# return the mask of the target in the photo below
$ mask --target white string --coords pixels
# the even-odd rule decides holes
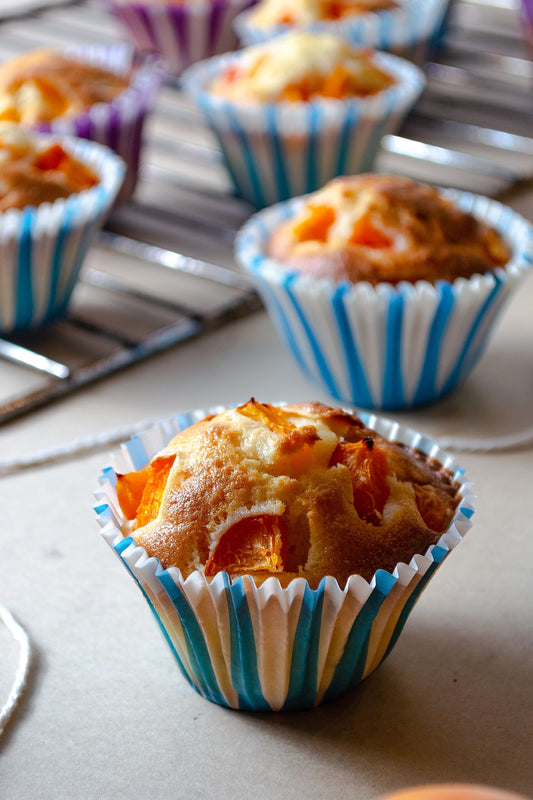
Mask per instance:
[[[4,477],[23,470],[41,466],[58,461],[73,459],[83,455],[127,440],[136,433],[143,431],[159,422],[164,422],[167,418],[143,419],[138,422],[72,441],[72,442],[35,452],[31,454],[8,459],[0,459],[0,477]],[[533,444],[533,426],[513,434],[497,437],[470,438],[466,437],[446,437],[434,438],[435,443],[443,449],[458,452],[491,452],[518,449]]]
[[[30,644],[29,639],[25,631],[15,620],[6,607],[0,604],[0,620],[8,630],[13,638],[19,644],[19,658],[15,678],[7,699],[0,711],[0,736],[3,731],[13,712],[23,692],[28,676],[31,654]]]
[[[4,477],[22,470],[40,466],[62,460],[73,459],[80,456],[127,440],[133,435],[150,427],[164,420],[160,419],[146,419],[139,422],[75,440],[71,442],[35,452],[29,455],[6,459],[0,459],[0,477]]]

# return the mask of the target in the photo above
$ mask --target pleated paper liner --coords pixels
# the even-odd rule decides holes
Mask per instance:
[[[232,27],[236,16],[253,4],[254,0],[196,0],[186,3],[180,3],[151,0],[144,2],[137,0],[104,0],[109,11],[119,22],[129,40],[141,51],[158,53],[163,57],[167,71],[176,76],[193,63],[236,48],[238,39]]]
[[[370,97],[341,99],[326,98],[305,103],[271,103],[257,104],[232,102],[209,92],[209,86],[213,79],[232,64],[238,63],[240,55],[236,53],[216,57],[192,66],[182,77],[184,87],[203,112],[220,145],[225,164],[238,194],[258,208],[319,188],[333,176],[370,171],[379,150],[382,137],[397,130],[406,114],[417,100],[425,85],[423,73],[411,63],[388,54],[376,53],[375,64],[397,79],[393,86]]]
[[[434,41],[441,33],[441,29],[448,7],[448,0],[401,0],[397,8],[351,16],[337,20],[313,22],[307,26],[298,26],[315,31],[327,31],[340,36],[353,44],[390,52],[407,59],[418,65],[422,66]],[[292,26],[278,25],[263,28],[253,23],[254,8],[243,12],[236,17],[234,25],[241,44],[246,46],[263,42],[283,34]]]
[[[143,142],[145,121],[155,102],[158,90],[165,78],[161,60],[155,56],[139,56],[131,46],[119,43],[72,47],[64,50],[65,56],[95,65],[121,76],[131,76],[130,85],[110,102],[95,104],[78,116],[71,118],[59,118],[39,125],[40,130],[63,135],[75,136],[103,144],[118,154],[126,162],[127,170],[117,202],[123,203],[132,197],[138,178]]]
[[[178,431],[218,409],[185,414],[154,427],[125,444],[101,476],[96,509],[104,538],[123,562],[141,590],[181,670],[193,688],[210,701],[233,708],[249,710],[276,710],[309,708],[321,704],[356,686],[386,658],[393,648],[418,597],[451,550],[457,546],[471,526],[473,494],[461,468],[430,440],[393,422],[362,413],[363,422],[387,438],[416,447],[448,468],[460,485],[460,502],[447,532],[424,554],[416,555],[409,564],[398,564],[393,574],[379,569],[370,583],[359,576],[352,576],[342,590],[334,578],[326,576],[314,591],[303,578],[296,578],[284,589],[276,578],[271,578],[258,588],[249,575],[232,582],[226,573],[219,573],[209,583],[199,571],[184,580],[178,568],[163,569],[156,558],[148,558],[145,550],[120,531],[124,521],[115,492],[116,474],[142,468]]]
[[[365,282],[337,284],[298,274],[267,256],[267,246],[272,232],[283,221],[291,217],[306,199],[301,197],[255,214],[243,227],[236,238],[236,255],[241,265],[252,274],[280,337],[309,379],[335,398],[373,409],[402,409],[431,403],[447,395],[465,381],[486,347],[498,316],[511,293],[533,264],[533,226],[510,208],[482,196],[450,190],[444,193],[464,209],[498,230],[512,249],[512,257],[505,268],[453,282],[438,281],[434,286],[426,282],[371,285]]]
[[[100,178],[99,184],[87,190],[53,202],[23,209],[10,209],[0,214],[0,331],[2,335],[40,326],[60,315],[65,311],[77,280],[86,253],[105,216],[113,204],[124,178],[125,163],[107,148],[92,142],[73,138],[35,134],[37,138],[52,142],[57,141],[74,157],[91,168]]]

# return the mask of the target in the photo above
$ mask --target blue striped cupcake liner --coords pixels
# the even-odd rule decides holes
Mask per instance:
[[[199,570],[184,580],[178,568],[165,569],[128,535],[127,525],[118,505],[115,487],[117,473],[140,469],[181,429],[221,408],[182,414],[161,423],[126,442],[100,476],[95,508],[103,537],[114,550],[142,592],[166,642],[189,684],[208,700],[232,708],[257,711],[302,709],[319,705],[356,686],[377,667],[392,650],[417,599],[438,567],[471,527],[473,493],[462,469],[431,440],[394,422],[362,413],[363,422],[389,439],[414,446],[449,469],[460,485],[460,502],[448,530],[425,554],[415,555],[409,564],[399,563],[392,574],[380,569],[369,583],[359,576],[351,576],[343,590],[333,577],[325,577],[314,591],[302,577],[294,580],[285,588],[273,577],[258,588],[249,575],[231,582],[226,572],[217,574],[209,583]]]
[[[168,73],[176,76],[193,63],[233,49],[237,46],[237,38],[232,26],[235,17],[253,4],[256,0],[196,0],[192,3],[177,3],[149,0],[104,0],[108,10],[118,21],[127,36],[140,51],[155,52],[163,56]]]
[[[143,141],[144,123],[155,102],[158,91],[165,78],[162,62],[157,56],[140,57],[128,44],[114,43],[71,47],[63,49],[64,54],[79,61],[97,65],[116,74],[131,79],[128,87],[110,102],[95,104],[78,116],[71,118],[57,118],[49,122],[39,124],[39,130],[65,136],[73,136],[97,142],[108,147],[123,159],[127,168],[125,177],[116,202],[125,203],[133,194],[138,178]]]
[[[10,209],[0,214],[0,334],[5,335],[30,328],[38,327],[61,315],[65,310],[79,275],[80,269],[89,246],[116,197],[124,178],[125,170],[124,162],[110,150],[98,144],[78,139],[35,133],[36,140],[57,141],[74,157],[91,168],[100,178],[99,185],[77,194],[35,207],[29,206],[22,210]]]
[[[461,207],[498,230],[512,249],[512,257],[505,268],[453,282],[440,281],[433,285],[426,282],[371,285],[365,282],[336,284],[297,273],[270,258],[267,253],[270,236],[279,224],[293,215],[307,198],[297,198],[257,213],[243,226],[236,239],[236,257],[241,266],[251,273],[279,335],[308,378],[333,397],[366,408],[396,410],[428,404],[442,398],[464,382],[483,353],[500,312],[513,289],[533,264],[533,226],[510,208],[482,196],[449,190],[445,193]]]
[[[338,175],[369,171],[373,165],[383,136],[397,130],[406,114],[417,100],[425,85],[423,73],[411,63],[388,54],[375,53],[375,64],[396,78],[396,84],[372,97],[342,100],[322,99],[306,103],[274,103],[256,104],[231,102],[208,91],[213,79],[229,66],[238,62],[240,53],[218,56],[195,65],[185,72],[182,79],[185,90],[191,95],[203,112],[220,145],[226,166],[238,194],[258,208],[319,188],[330,179]]]
[[[353,44],[390,52],[407,59],[421,66],[426,59],[431,42],[439,35],[447,9],[449,0],[402,0],[398,8],[363,14],[338,20],[316,22],[302,27],[311,31],[322,32],[326,31],[340,36]],[[263,42],[287,32],[289,25],[278,25],[267,28],[256,26],[253,21],[254,9],[250,9],[238,15],[235,19],[234,26],[241,44],[246,46]]]

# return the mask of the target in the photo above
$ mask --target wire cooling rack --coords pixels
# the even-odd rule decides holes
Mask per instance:
[[[0,425],[164,349],[184,342],[261,308],[251,282],[234,265],[232,251],[233,236],[253,209],[233,196],[215,143],[196,110],[181,93],[176,81],[169,78],[149,123],[141,179],[133,201],[116,211],[89,253],[66,316],[41,330],[0,341]],[[440,53],[427,66],[428,88],[398,135],[385,137],[377,168],[493,196],[533,178],[533,63],[527,54],[518,8],[509,0],[455,0],[450,25]],[[109,41],[120,38],[120,31],[96,1],[65,5],[39,0],[38,11],[8,18],[0,24],[0,61],[37,46]]]

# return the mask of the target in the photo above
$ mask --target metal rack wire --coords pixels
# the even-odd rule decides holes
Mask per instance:
[[[232,195],[216,145],[200,116],[180,92],[177,81],[168,80],[149,124],[141,179],[133,201],[116,212],[89,253],[67,315],[44,329],[0,341],[0,425],[165,348],[185,342],[261,307],[250,280],[236,269],[232,255],[233,236],[252,209]],[[398,135],[385,138],[378,168],[494,196],[533,178],[533,63],[528,57],[517,7],[508,0],[457,0],[443,48],[427,67],[428,88]],[[93,0],[8,18],[0,26],[0,56],[2,60],[39,45],[61,46],[71,42],[110,41],[120,35],[101,7]]]

